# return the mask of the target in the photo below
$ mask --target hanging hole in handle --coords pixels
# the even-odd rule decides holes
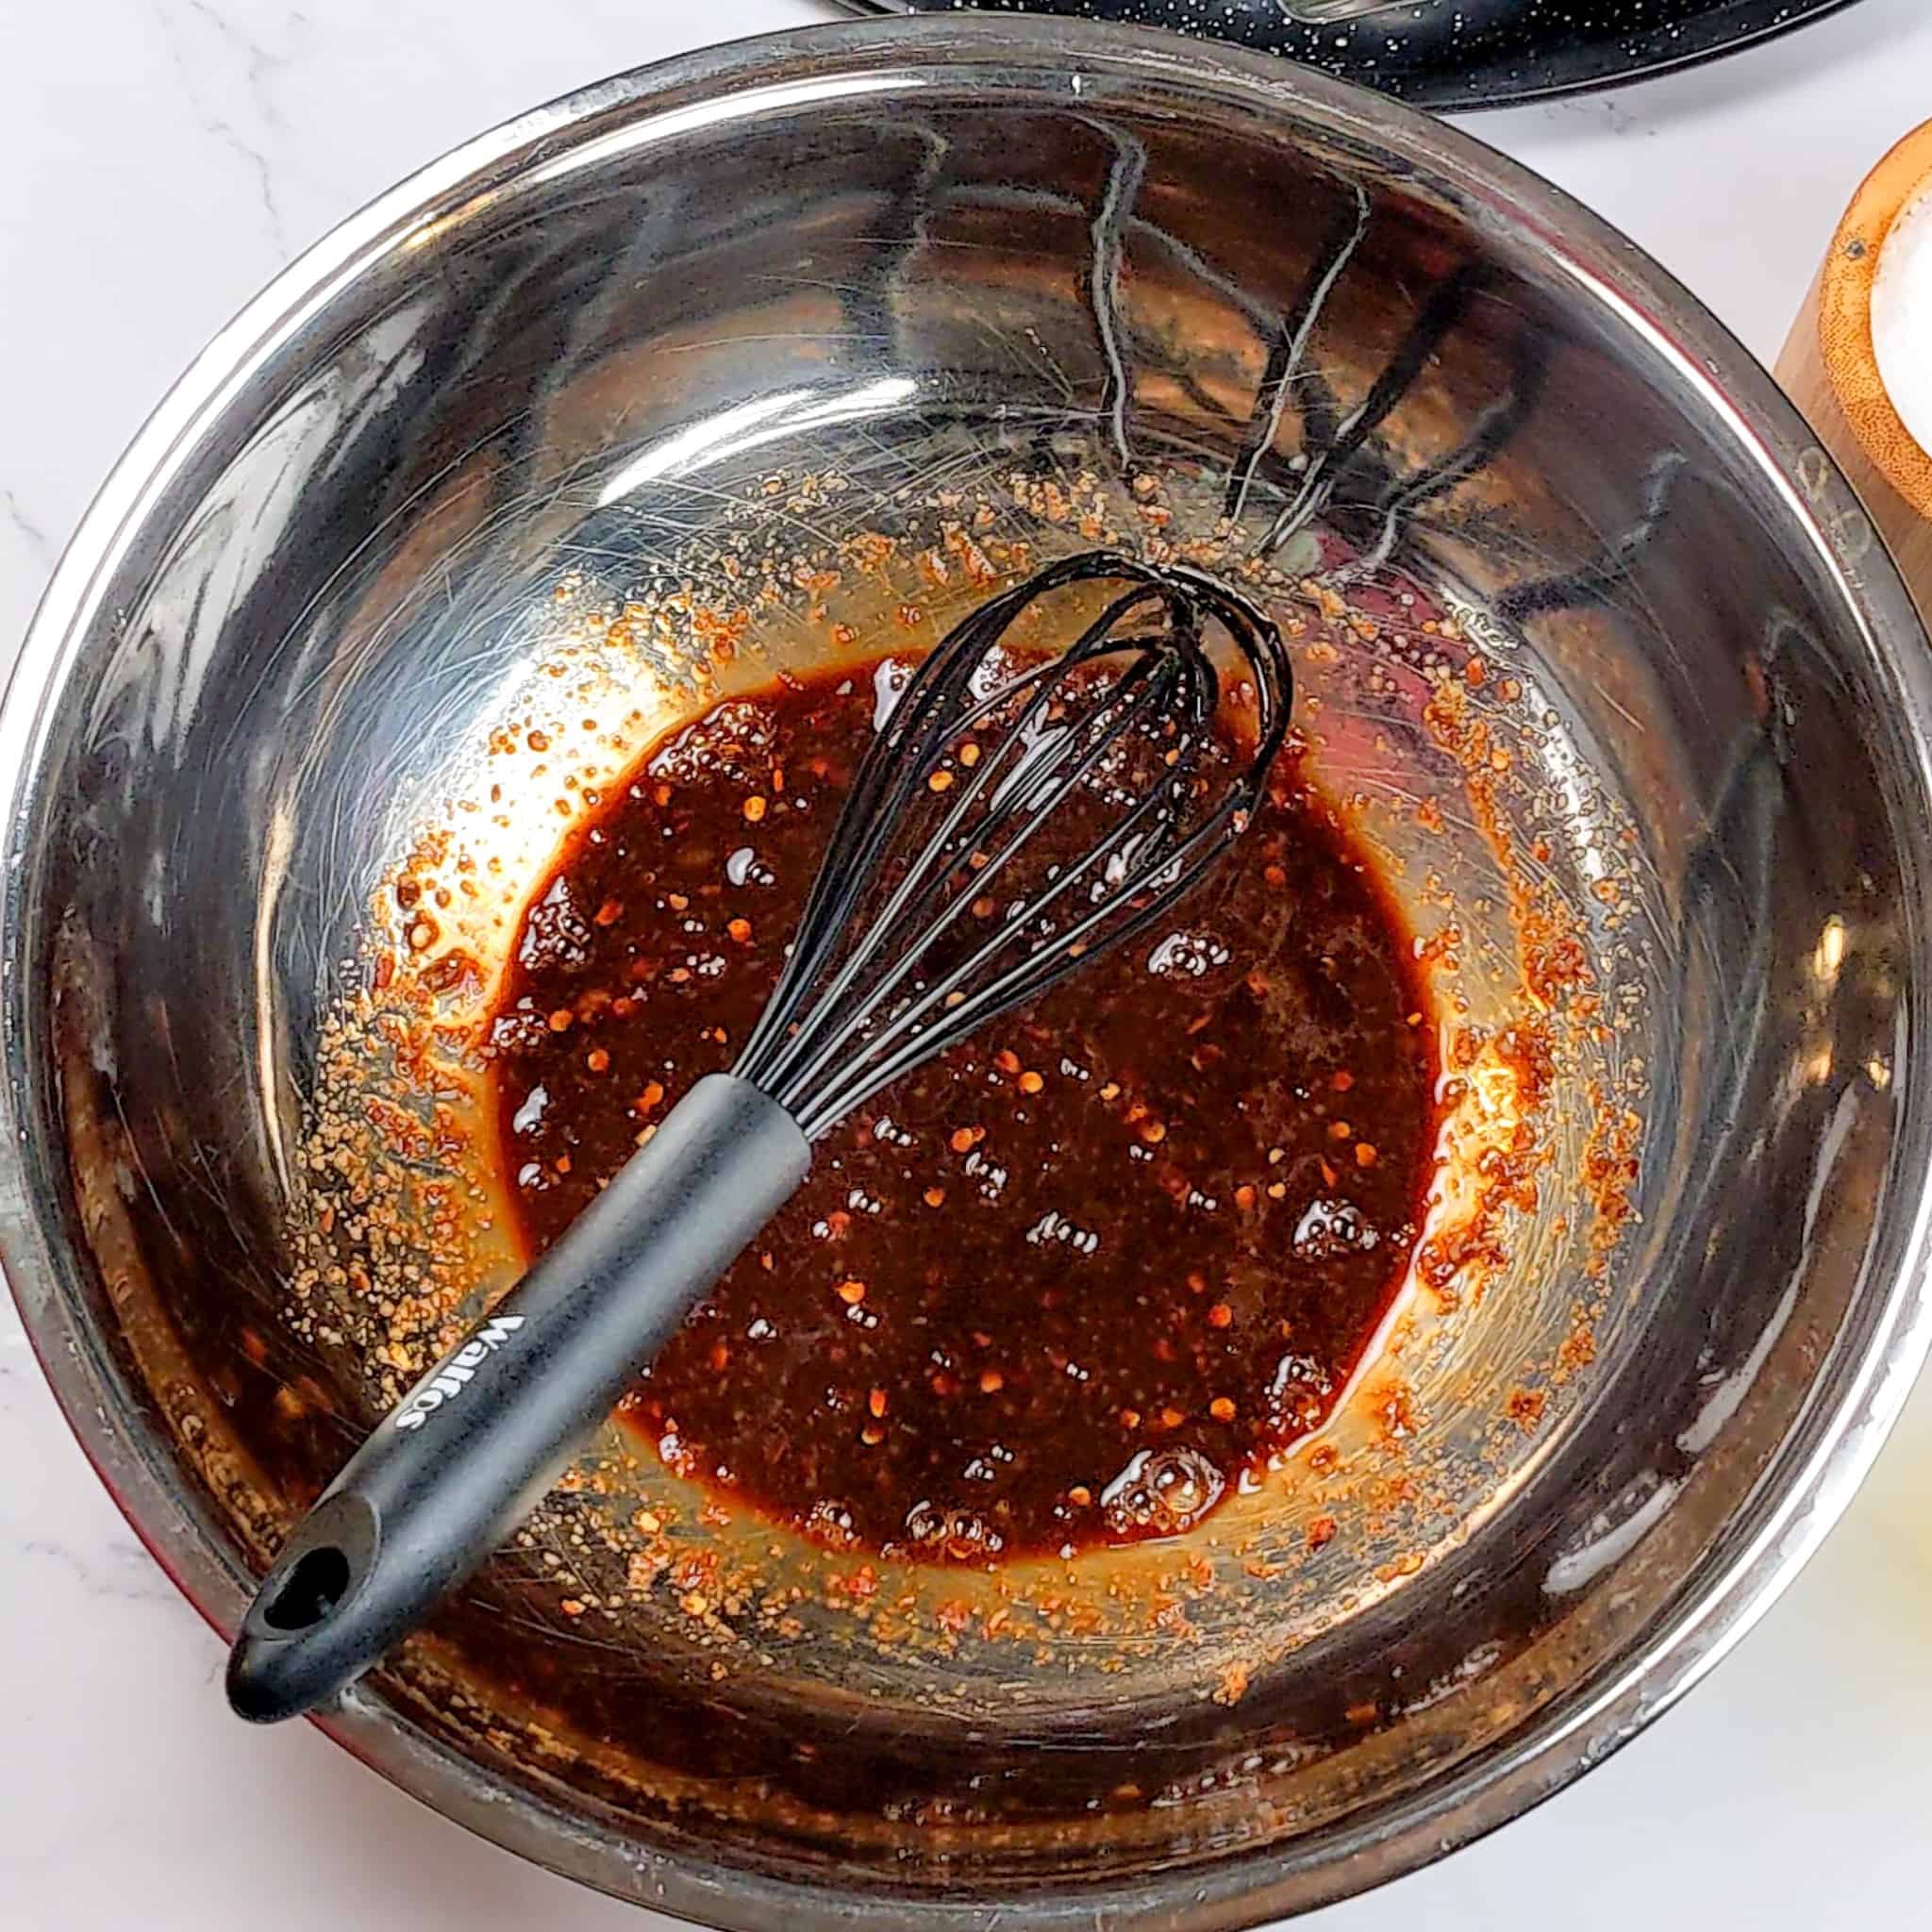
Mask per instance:
[[[265,1622],[277,1632],[291,1633],[306,1630],[326,1619],[347,1592],[352,1574],[349,1557],[343,1550],[333,1546],[325,1546],[306,1551],[261,1611]]]

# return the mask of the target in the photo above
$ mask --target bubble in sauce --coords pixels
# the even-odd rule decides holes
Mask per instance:
[[[978,1513],[959,1507],[946,1508],[923,1500],[907,1512],[906,1538],[924,1555],[967,1562],[997,1556],[1004,1549],[1005,1538]]]
[[[1347,1253],[1366,1253],[1378,1245],[1379,1234],[1354,1205],[1344,1201],[1318,1199],[1310,1203],[1293,1233],[1292,1246],[1297,1258],[1308,1262],[1323,1261]]]
[[[1176,1535],[1189,1529],[1213,1507],[1226,1487],[1223,1472],[1207,1455],[1189,1445],[1140,1450],[1101,1494],[1103,1516],[1111,1533],[1124,1537]]]

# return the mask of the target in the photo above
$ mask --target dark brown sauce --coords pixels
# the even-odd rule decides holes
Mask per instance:
[[[1361,853],[1283,761],[1250,834],[1159,936],[1107,959],[900,1083],[823,1141],[805,1187],[665,1350],[626,1404],[626,1417],[671,1466],[834,1545],[969,1562],[1188,1529],[1259,1465],[1323,1421],[1380,1324],[1409,1261],[1434,1166],[1436,1044],[1413,949]],[[665,742],[571,842],[532,901],[491,1031],[505,1161],[527,1248],[547,1247],[696,1078],[731,1066],[763,1007],[892,672],[887,666],[731,701]]]

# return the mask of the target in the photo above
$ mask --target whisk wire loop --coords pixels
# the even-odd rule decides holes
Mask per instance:
[[[1197,884],[1246,824],[1287,732],[1293,677],[1277,627],[1256,605],[1203,573],[1102,552],[1072,557],[990,600],[961,622],[918,667],[861,762],[778,984],[735,1071],[781,1104],[814,1140],[880,1090],[1003,1012],[1035,1000],[1097,954],[1133,941]],[[1122,584],[1067,646],[1035,662],[1016,631],[1039,606],[1076,587]],[[1234,649],[1254,704],[1254,749],[1242,756],[1218,728],[1223,690],[1205,627],[1211,621]],[[1085,801],[1082,842],[1067,855],[1046,838],[1074,801]],[[1017,877],[1029,852],[1045,858],[1030,881]]]
[[[913,926],[925,935],[918,952],[903,951],[867,990],[874,1010],[913,975],[940,940],[998,882],[1003,873],[1048,821],[1044,813],[1005,815],[1015,829],[990,853],[985,842],[972,847],[974,894],[955,893],[948,904],[939,905],[957,869],[959,845],[942,833],[927,843],[858,947],[828,983],[818,1011],[828,1012],[850,991],[863,968],[878,957],[891,934]],[[1111,717],[1082,758],[1062,779],[1071,787],[1090,776],[1124,739],[1172,701],[1174,679],[1166,664],[1153,669],[1143,661],[1129,668],[1110,704]],[[922,1024],[926,1016],[1011,942],[1016,919],[1008,916],[990,939],[937,982],[921,986],[916,996],[862,1041],[862,1058],[871,1058]],[[1121,840],[1128,824],[1152,813],[1161,803],[1161,793],[1152,792],[1137,807],[1133,818],[1075,865],[1062,868],[1045,891],[1024,906],[1027,918],[1039,918]],[[823,1046],[809,1062],[794,1072],[795,1058],[781,1063],[773,1075],[781,1085],[807,1091],[836,1055],[850,1049],[836,1040]],[[791,1045],[815,1038],[824,1026],[796,1036]],[[930,925],[916,927],[916,921],[938,906]],[[958,822],[963,808],[957,807],[948,823]],[[991,776],[989,760],[978,768]],[[918,887],[917,902],[905,903]]]

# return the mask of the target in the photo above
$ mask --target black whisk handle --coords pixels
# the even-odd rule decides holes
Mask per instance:
[[[613,1408],[631,1380],[807,1175],[810,1146],[790,1113],[747,1081],[717,1074],[701,1081],[665,1119],[659,1130],[502,1303],[375,1430],[290,1540],[260,1587],[232,1650],[226,1686],[232,1708],[253,1722],[275,1722],[316,1708],[355,1680],[476,1569],[530,1510]]]

